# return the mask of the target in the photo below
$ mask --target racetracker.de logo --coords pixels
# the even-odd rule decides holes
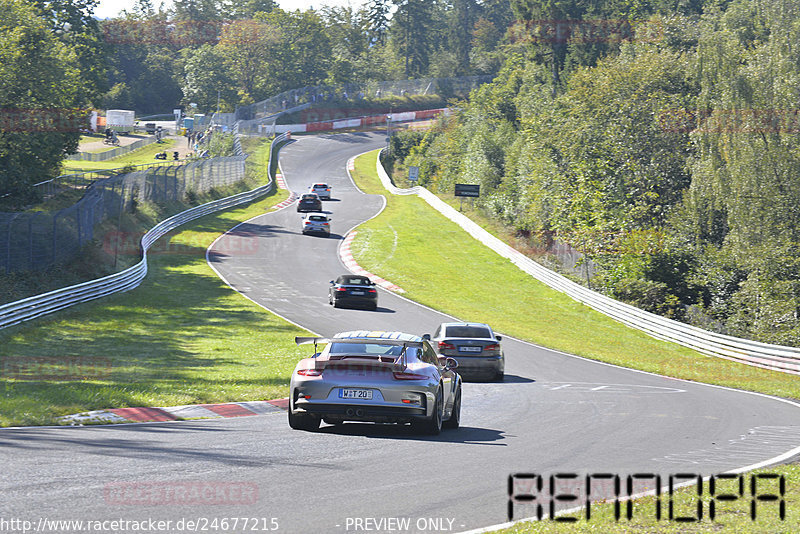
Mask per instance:
[[[800,133],[800,109],[748,109],[744,108],[734,109],[695,109],[674,108],[662,110],[657,117],[662,131],[680,133],[733,133],[756,134],[766,133],[796,134]]]
[[[42,133],[46,132],[73,133],[90,127],[89,117],[90,112],[84,109],[66,108],[0,108],[0,132],[7,133]]]
[[[254,504],[258,501],[259,489],[257,484],[253,482],[197,481],[183,481],[169,482],[161,481],[157,482],[116,482],[107,484],[104,488],[104,497],[106,504],[111,505],[132,506],[187,505],[249,505]]]
[[[4,378],[12,378],[16,380],[37,381],[41,380],[54,381],[69,381],[100,380],[110,378],[112,370],[112,364],[110,359],[102,357],[70,356],[54,357],[3,356],[0,362],[0,369]]]
[[[535,43],[548,44],[585,44],[618,43],[625,41],[640,42],[659,42],[663,40],[663,27],[660,23],[653,21],[636,21],[621,19],[575,20],[541,19],[526,22],[526,31],[525,39]]]
[[[189,237],[182,236],[181,241],[173,241],[170,236],[165,236],[154,243],[148,250],[148,255],[170,254],[175,255],[195,255],[205,256],[207,248],[207,241],[203,236]],[[211,252],[216,256],[246,256],[255,254],[259,249],[259,240],[252,238],[252,234],[245,232],[231,232],[215,243]],[[145,233],[118,232],[114,231],[104,234],[102,248],[108,255],[130,256],[138,257],[141,253],[141,241]]]

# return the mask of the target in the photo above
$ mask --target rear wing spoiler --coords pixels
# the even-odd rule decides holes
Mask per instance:
[[[299,337],[295,337],[295,342],[298,346],[313,343],[315,348],[315,353],[318,353],[317,344],[337,343],[358,345],[371,344],[398,346],[404,347],[401,353],[391,365],[398,366],[403,370],[407,368],[407,359],[406,350],[408,347],[419,348],[423,348],[423,341],[414,341],[393,339],[377,338],[333,338],[311,337]],[[389,362],[374,362],[385,365]],[[319,368],[320,362],[314,364]],[[324,362],[321,367],[324,368]]]
[[[299,337],[295,337],[295,342],[298,346],[304,344],[308,344],[312,343],[316,345],[319,344],[336,343],[349,344],[374,344],[383,345],[402,346],[419,348],[423,348],[423,341],[414,341],[394,339],[378,338],[334,338],[312,337]]]

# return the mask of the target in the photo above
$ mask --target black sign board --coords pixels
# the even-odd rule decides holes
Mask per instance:
[[[460,197],[471,197],[475,198],[480,196],[480,185],[476,184],[455,184],[455,196]]]

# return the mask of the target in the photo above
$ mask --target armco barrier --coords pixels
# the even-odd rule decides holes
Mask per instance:
[[[755,366],[793,374],[800,374],[800,348],[762,343],[708,331],[644,311],[586,288],[542,266],[495,237],[426,189],[420,186],[408,189],[399,189],[394,186],[378,158],[377,171],[383,186],[392,193],[400,195],[416,194],[438,211],[459,225],[471,235],[533,277],[552,288],[562,292],[574,299],[626,325],[644,332],[656,338],[677,343],[707,355],[733,360]]]
[[[159,223],[144,235],[141,241],[142,258],[139,263],[123,271],[98,279],[67,287],[0,306],[0,329],[26,321],[78,304],[137,287],[147,274],[147,250],[161,237],[172,230],[186,223],[214,212],[252,201],[270,192],[274,186],[274,180],[271,175],[269,182],[265,185],[252,190],[197,206],[173,216]],[[285,134],[274,138],[272,148],[289,137]],[[271,169],[272,150],[269,157]]]

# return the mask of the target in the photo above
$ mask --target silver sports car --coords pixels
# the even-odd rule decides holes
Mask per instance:
[[[417,336],[398,332],[351,331],[337,334],[332,338],[297,337],[297,345],[313,343],[315,348],[314,355],[298,362],[290,382],[289,424],[292,428],[312,431],[318,428],[321,420],[331,424],[339,424],[345,421],[361,421],[404,424],[409,423],[418,431],[428,434],[438,434],[442,428],[457,428],[460,423],[461,397],[461,378],[454,370],[458,364],[453,358],[438,357],[430,342]],[[317,345],[328,344],[321,352],[317,352]]]

